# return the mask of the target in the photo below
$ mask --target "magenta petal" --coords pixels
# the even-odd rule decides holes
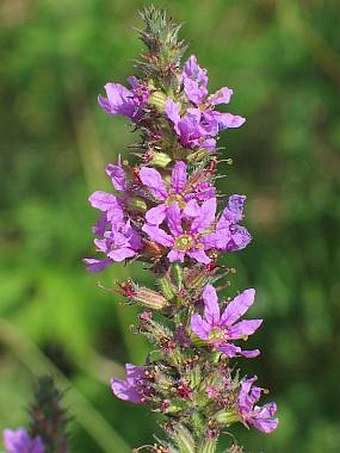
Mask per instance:
[[[191,321],[191,328],[194,333],[200,338],[204,340],[208,340],[211,330],[211,326],[209,323],[202,319],[202,317],[198,314],[196,313],[192,316]]]
[[[228,104],[230,101],[231,97],[233,94],[233,90],[229,88],[225,87],[224,87],[219,90],[210,96],[209,97],[209,101],[213,103],[215,105],[224,104]]]
[[[142,228],[143,231],[149,235],[150,239],[166,247],[170,247],[173,246],[174,242],[173,237],[169,235],[163,230],[157,226],[153,225],[145,224]]]
[[[236,322],[244,313],[246,313],[250,306],[254,303],[255,293],[255,289],[247,289],[233,299],[227,306],[224,312],[221,317],[221,326],[230,326]]]
[[[220,113],[218,116],[218,122],[221,128],[224,129],[232,128],[236,128],[240,127],[245,123],[246,119],[241,116],[237,115],[234,115],[230,113]]]
[[[258,419],[260,420],[254,419],[248,422],[252,424],[252,425],[260,431],[266,434],[269,434],[274,431],[277,427],[279,423],[279,422],[278,418],[274,418],[272,419]]]
[[[200,146],[201,147],[205,149],[209,152],[211,152],[215,151],[216,147],[216,140],[213,138],[206,138],[203,140],[201,140],[199,144]]]
[[[187,255],[192,258],[193,258],[198,262],[204,264],[208,264],[212,261],[211,260],[206,254],[203,249],[201,249],[197,248],[187,252]]]
[[[136,105],[132,98],[132,94],[130,90],[118,83],[108,83],[104,87],[107,95],[107,99],[110,106],[110,114],[114,114],[123,115],[127,116],[131,118],[134,116]]]
[[[187,169],[185,162],[181,161],[177,161],[172,171],[172,188],[177,194],[181,194],[186,184],[187,180],[186,167]]]
[[[214,248],[216,249],[220,249],[219,244],[220,246],[221,240],[224,245],[224,241],[225,243],[223,236],[222,238],[219,231],[217,235],[217,233],[213,233],[206,235],[204,235],[201,239],[201,240],[204,245],[205,250],[209,250]]]
[[[204,201],[202,205],[200,210],[200,214],[196,217],[192,223],[191,230],[199,233],[204,231],[214,222],[215,218],[217,202],[216,203],[216,198],[211,198],[211,199]]]
[[[241,339],[245,337],[247,337],[251,335],[259,328],[263,321],[262,319],[254,319],[250,320],[244,320],[239,322],[228,328],[227,333],[228,339],[232,340]]]
[[[250,358],[254,358],[260,355],[260,351],[259,349],[255,349],[253,350],[241,350],[240,353],[243,357]]]
[[[222,352],[229,358],[233,358],[240,355],[241,353],[241,349],[240,347],[230,343],[225,343],[217,347],[218,350]]]
[[[116,397],[117,397],[122,400],[129,401],[136,404],[141,404],[141,397],[137,390],[136,390],[132,388],[125,382],[124,381],[113,378],[111,380],[111,386],[112,390]]]
[[[110,103],[107,98],[102,97],[104,96],[99,95],[97,99],[98,101],[99,106],[108,114],[111,114],[111,107]]]
[[[106,192],[100,191],[96,191],[89,197],[89,201],[92,206],[93,207],[102,211],[108,211],[113,208],[117,207],[117,198],[113,195]]]
[[[257,407],[253,409],[251,420],[250,418],[249,422],[260,431],[269,434],[277,428],[279,422],[278,418],[272,418],[277,411],[277,407],[275,403],[271,402],[266,404],[261,407]]]
[[[168,209],[167,216],[168,225],[171,232],[175,237],[180,235],[183,234],[183,231],[181,223],[181,214],[180,209],[177,203],[173,203]]]
[[[111,251],[112,252],[107,253],[107,256],[112,259],[112,261],[116,262],[120,262],[128,258],[132,257],[136,255],[136,251],[135,251],[130,248],[126,247],[121,247],[123,248],[118,248]]]
[[[208,81],[207,71],[199,66],[196,57],[193,55],[189,57],[184,66],[182,74],[182,79],[184,86],[184,90],[187,96],[190,101],[197,105],[206,97],[208,93],[207,89]]]
[[[165,102],[165,112],[169,120],[174,124],[176,132],[178,133],[177,126],[180,121],[180,106],[171,99],[169,97]]]
[[[156,199],[162,201],[166,200],[168,193],[167,189],[159,172],[155,169],[146,167],[142,167],[139,173],[139,176],[144,185],[145,185]]]
[[[232,215],[232,216],[229,220],[233,222],[231,223],[236,223],[241,221],[243,217],[243,213],[244,205],[245,202],[247,197],[245,195],[233,194],[228,199],[228,207],[229,211]]]
[[[125,191],[126,189],[126,176],[125,172],[122,167],[118,165],[108,164],[106,168],[106,172],[107,174],[111,179],[113,185],[117,191]]]
[[[93,272],[95,273],[103,271],[106,268],[114,262],[110,259],[105,259],[101,260],[97,259],[86,258],[82,260],[86,265],[89,272]]]
[[[126,377],[125,381],[114,378],[111,379],[111,387],[114,394],[119,398],[137,404],[143,403],[143,381],[145,381],[145,376],[144,369],[133,365],[128,363],[125,367],[126,369]]]
[[[145,218],[147,222],[153,225],[160,225],[163,221],[165,219],[166,213],[167,208],[166,208],[165,204],[161,204],[157,206],[153,208],[152,208],[145,213]]]
[[[94,235],[101,236],[103,236],[105,232],[107,227],[109,226],[107,218],[106,212],[102,212],[99,217],[98,221],[96,225],[92,227],[92,231]]]
[[[202,295],[204,303],[204,315],[207,322],[212,326],[217,325],[220,319],[220,311],[217,294],[215,288],[211,284],[207,284],[204,289]]]
[[[231,237],[231,239],[226,246],[226,251],[235,251],[240,250],[244,248],[252,241],[252,237],[251,235],[245,227],[239,225],[235,225],[233,229]]]
[[[186,205],[186,206],[183,212],[184,214],[185,215],[189,217],[196,217],[200,215],[201,211],[201,209],[196,199],[191,199]]]
[[[172,249],[168,254],[167,256],[170,262],[184,262],[184,258],[185,256],[184,252],[178,251],[180,250]]]

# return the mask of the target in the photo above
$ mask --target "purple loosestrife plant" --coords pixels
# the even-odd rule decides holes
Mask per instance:
[[[182,67],[181,60],[185,50],[184,42],[178,40],[179,27],[174,26],[163,11],[150,7],[140,13],[146,28],[139,33],[146,49],[137,65],[142,75],[129,78],[130,89],[114,82],[105,85],[106,97],[99,96],[99,104],[107,114],[126,116],[140,133],[138,163],[129,158],[107,166],[106,171],[116,193],[96,192],[88,198],[92,206],[100,211],[99,221],[93,230],[96,237],[94,243],[100,257],[84,259],[89,271],[98,272],[116,262],[138,260],[147,265],[154,276],[156,289],[146,288],[133,281],[120,282],[120,291],[130,303],[135,303],[142,307],[136,332],[146,336],[158,353],[148,357],[142,366],[126,364],[126,379],[111,378],[111,388],[116,397],[137,404],[147,404],[152,411],[163,414],[166,438],[148,449],[162,453],[216,453],[220,434],[236,422],[268,434],[277,427],[276,404],[258,405],[262,389],[253,385],[257,378],[240,378],[241,372],[235,369],[237,357],[255,358],[261,351],[244,349],[245,342],[262,324],[262,319],[242,319],[255,301],[255,289],[247,289],[224,301],[217,294],[216,282],[225,277],[231,269],[220,264],[220,256],[241,250],[251,242],[251,235],[242,224],[245,196],[233,193],[224,204],[215,186],[217,166],[221,151],[217,146],[218,134],[224,129],[240,127],[246,120],[241,116],[219,111],[219,104],[229,104],[233,91],[226,87],[209,96],[207,71],[199,65],[195,56],[190,56]],[[242,451],[241,447],[232,444],[228,451]]]
[[[3,432],[3,440],[6,453],[50,453],[54,452],[63,453],[68,453],[69,449],[68,428],[67,426],[70,418],[66,411],[62,407],[61,402],[63,395],[56,387],[53,379],[49,376],[43,376],[38,379],[33,402],[28,409],[30,420],[29,426],[27,430],[21,427],[16,430],[6,429]]]

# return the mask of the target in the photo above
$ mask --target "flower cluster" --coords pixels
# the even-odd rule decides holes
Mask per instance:
[[[181,435],[190,443],[215,451],[218,437],[223,428],[237,422],[252,426],[265,433],[273,432],[279,421],[274,417],[276,406],[273,402],[258,407],[262,389],[252,385],[257,378],[239,378],[231,361],[237,357],[253,358],[261,354],[258,349],[243,349],[239,342],[243,343],[262,325],[262,319],[241,319],[254,303],[255,289],[247,289],[225,302],[220,301],[214,283],[225,276],[231,269],[220,264],[219,256],[243,250],[253,239],[243,224],[245,195],[232,194],[224,204],[215,185],[219,151],[216,141],[221,130],[240,127],[246,121],[243,117],[217,110],[219,105],[229,103],[234,90],[224,87],[209,96],[207,70],[200,67],[195,56],[190,56],[181,69],[180,60],[184,45],[177,40],[178,29],[166,20],[164,13],[151,8],[142,13],[147,26],[141,37],[148,49],[141,64],[145,76],[129,78],[130,89],[114,82],[105,85],[106,97],[99,96],[99,104],[107,114],[126,116],[140,132],[140,162],[130,163],[128,158],[106,166],[115,193],[99,191],[93,193],[89,199],[91,205],[100,212],[98,223],[93,228],[95,247],[102,257],[84,259],[89,271],[98,272],[117,262],[138,260],[149,266],[157,281],[157,290],[145,288],[132,281],[122,282],[120,292],[130,301],[143,307],[137,331],[153,343],[158,353],[141,367],[126,364],[126,380],[111,379],[112,392],[119,398],[137,404],[147,404],[155,411],[169,416],[166,430],[174,445],[179,445]],[[164,442],[164,451],[173,444]],[[201,446],[202,438],[210,442]]]

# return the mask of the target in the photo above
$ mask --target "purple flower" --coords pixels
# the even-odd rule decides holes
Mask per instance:
[[[215,110],[216,106],[222,104],[229,104],[233,92],[230,88],[224,87],[208,97],[208,80],[207,71],[198,65],[196,57],[191,55],[185,64],[181,77],[182,82],[186,96],[190,104],[185,113],[181,116],[179,105],[171,99],[167,99],[165,103],[165,112],[169,120],[173,123],[175,131],[184,147],[198,147],[203,148],[210,152],[214,151],[216,147],[216,142],[215,138],[221,130],[229,128],[238,128],[244,124],[245,119],[241,116]]]
[[[118,83],[108,83],[104,86],[106,93],[106,98],[102,96],[98,96],[98,103],[106,113],[113,115],[122,115],[126,116],[135,122],[139,121],[143,114],[143,105],[148,102],[149,93],[146,87],[135,77],[131,77],[127,80],[133,89],[130,90]]]
[[[121,380],[114,378],[111,379],[111,387],[113,392],[115,396],[123,400],[129,401],[136,404],[143,404],[152,394],[149,380],[146,375],[146,369],[142,367],[137,367],[129,363],[125,365],[126,373],[126,380]]]
[[[240,127],[245,121],[245,119],[237,115],[227,114],[212,110],[216,105],[225,104],[229,104],[233,91],[231,88],[224,87],[208,97],[208,78],[206,69],[202,69],[198,64],[197,59],[193,54],[187,61],[184,66],[182,74],[182,81],[186,95],[190,102],[204,111],[209,111],[217,115],[215,119],[221,124],[221,128],[234,127]]]
[[[252,385],[257,379],[256,375],[252,378],[243,380],[240,384],[240,393],[238,398],[237,407],[240,416],[245,423],[252,425],[260,431],[264,433],[270,433],[276,429],[278,425],[278,418],[273,418],[273,417],[277,410],[276,404],[272,402],[266,404],[262,406],[258,406],[257,404],[264,389]]]
[[[179,136],[182,146],[190,148],[198,146],[205,149],[209,152],[215,151],[216,145],[216,141],[213,137],[218,133],[217,125],[212,129],[210,124],[204,124],[203,120],[204,120],[202,111],[195,108],[189,108],[183,117],[180,116],[180,106],[171,99],[167,99],[165,103],[165,112],[169,120],[173,123],[176,134]]]
[[[24,428],[20,428],[15,431],[9,429],[5,429],[3,433],[4,444],[6,449],[6,453],[44,453],[45,449],[41,439],[38,435],[32,439]]]
[[[186,255],[195,260],[201,263],[208,264],[211,260],[206,254],[207,247],[204,242],[204,236],[208,233],[215,219],[216,207],[216,199],[212,198],[203,202],[201,207],[194,199],[189,201],[182,212],[177,203],[174,203],[168,208],[166,217],[167,225],[171,235],[157,225],[145,224],[141,230],[148,234],[152,241],[171,249],[167,256],[170,262],[178,261],[183,262]]]
[[[229,342],[241,339],[245,339],[256,331],[262,323],[261,319],[246,320],[238,321],[241,316],[247,311],[254,301],[255,293],[255,289],[249,289],[244,291],[232,300],[221,315],[216,290],[211,284],[207,284],[203,292],[204,310],[204,318],[200,315],[196,313],[191,317],[191,329],[198,337],[205,341],[211,346],[224,353],[230,358],[240,355],[250,358],[255,357],[261,352],[258,350],[244,351],[239,347]]]
[[[142,243],[141,239],[134,229],[130,226],[130,219],[125,223],[123,222],[111,224],[112,229],[104,231],[102,239],[95,238],[94,242],[99,252],[103,253],[108,257],[102,260],[89,258],[85,258],[83,261],[87,266],[89,271],[94,272],[99,272],[103,270],[108,266],[115,262],[120,262],[128,258],[134,257],[142,247]]]
[[[89,198],[89,202],[93,207],[102,211],[98,221],[97,225],[93,227],[93,233],[98,237],[93,241],[98,251],[106,255],[105,259],[86,258],[82,261],[87,265],[88,270],[92,272],[99,272],[103,270],[114,262],[120,262],[126,259],[135,256],[142,247],[142,243],[141,239],[135,230],[131,226],[130,220],[125,221],[125,215],[123,209],[124,200],[106,192],[100,191],[95,191]],[[106,172],[110,177],[115,189],[127,193],[126,176],[124,171],[119,164],[115,165],[109,164],[106,168]]]
[[[243,218],[243,206],[247,196],[235,194],[229,197],[227,205],[216,225],[216,231],[205,237],[205,241],[206,245],[216,249],[229,252],[243,249],[251,242],[252,237],[246,228],[238,224]]]
[[[209,122],[214,122],[219,125],[219,129],[232,128],[236,128],[241,126],[245,122],[244,118],[238,115],[233,115],[229,113],[224,113],[214,110],[216,105],[225,104],[229,104],[231,97],[233,94],[233,90],[227,87],[224,87],[208,97],[208,78],[206,69],[203,69],[198,65],[196,57],[191,55],[185,64],[182,74],[182,81],[187,98],[196,107],[201,109],[207,115],[206,120]]]
[[[148,223],[155,225],[160,225],[164,220],[171,205],[176,202],[180,208],[184,209],[188,201],[194,198],[201,201],[204,201],[215,196],[215,188],[208,183],[191,184],[191,180],[187,181],[187,165],[182,161],[177,161],[173,168],[172,173],[170,187],[165,184],[160,173],[155,169],[146,167],[142,167],[139,173],[139,176],[142,182],[149,190],[155,199],[161,203],[147,211],[145,217]]]

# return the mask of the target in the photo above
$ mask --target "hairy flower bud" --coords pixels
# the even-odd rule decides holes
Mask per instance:
[[[165,102],[167,98],[165,94],[161,91],[155,91],[150,95],[149,99],[149,102],[150,104],[155,106],[161,113],[164,113],[165,109]]]
[[[223,426],[229,426],[235,423],[240,421],[240,416],[233,410],[222,410],[217,413],[216,413],[214,417],[217,423]]]
[[[163,277],[158,280],[159,286],[163,294],[168,301],[172,300],[175,296],[176,295],[174,286],[166,274],[164,277]]]
[[[147,162],[155,167],[166,168],[172,160],[170,156],[166,153],[152,150],[149,150],[147,156]]]
[[[198,453],[215,453],[217,450],[217,438],[207,438],[209,439],[204,439],[198,449]]]
[[[165,297],[161,294],[153,290],[146,288],[142,287],[140,288],[135,288],[134,295],[130,298],[145,307],[149,309],[158,310],[162,310],[170,304]]]

